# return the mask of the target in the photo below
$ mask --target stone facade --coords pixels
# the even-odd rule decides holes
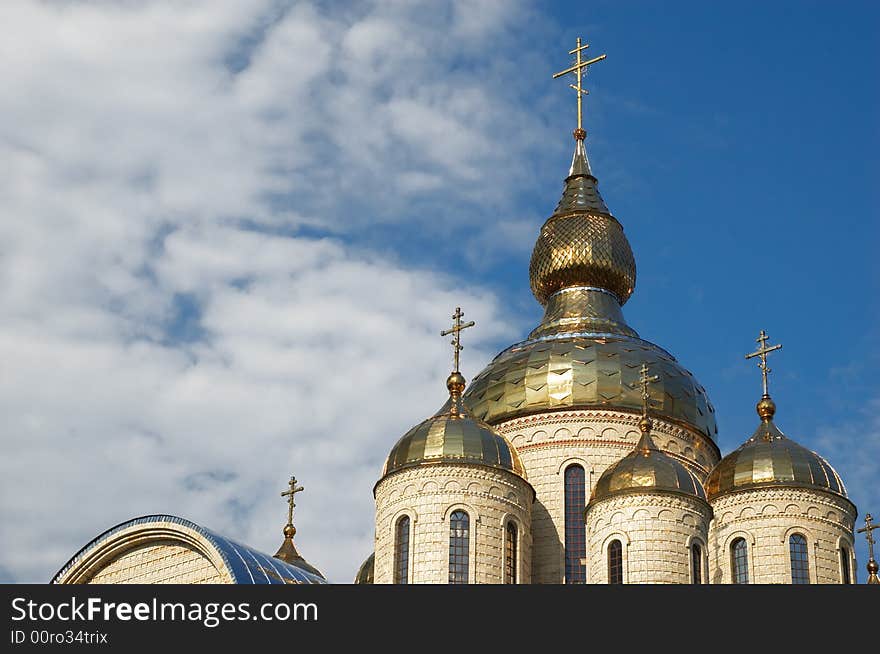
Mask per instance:
[[[476,465],[438,463],[411,467],[388,475],[378,483],[375,490],[376,512],[374,583],[392,583],[395,545],[395,528],[400,518],[405,515],[410,517],[409,560],[409,583],[448,584],[450,527],[449,517],[457,508],[467,511],[470,522],[469,547],[469,583],[503,583],[506,524],[512,520],[517,525],[517,583],[531,583],[532,542],[531,519],[533,492],[528,483],[512,472]]]
[[[794,487],[768,487],[737,491],[711,500],[714,518],[710,526],[710,571],[712,583],[733,584],[732,573],[731,546],[738,537],[744,538],[748,547],[748,565],[749,583],[766,584],[791,584],[792,580],[789,539],[792,534],[802,534],[807,540],[809,583],[840,584],[843,579],[841,548],[846,548],[851,580],[855,581],[856,566],[853,544],[853,529],[857,509],[851,502],[835,494],[815,489]]]
[[[658,491],[646,493],[627,493],[609,497],[589,506],[586,513],[588,548],[587,578],[589,583],[609,584],[608,545],[618,539],[622,546],[622,582],[639,584],[652,583],[685,584],[700,582],[708,584],[708,531],[711,514],[710,506],[702,499],[679,493]],[[695,581],[692,569],[692,544],[700,545],[700,579]]]
[[[618,461],[632,450],[640,436],[637,426],[639,414],[607,410],[583,410],[550,412],[519,418],[493,426],[509,440],[519,453],[537,498],[532,511],[533,556],[532,567],[532,583],[564,583],[564,533],[564,471],[571,464],[583,465],[586,475],[586,499],[588,501],[592,487],[607,467]],[[658,447],[689,467],[703,480],[719,459],[718,448],[705,436],[654,416],[652,435]]]

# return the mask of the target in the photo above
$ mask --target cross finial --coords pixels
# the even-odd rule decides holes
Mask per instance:
[[[295,477],[291,476],[288,483],[288,490],[281,493],[281,497],[287,497],[288,505],[288,519],[286,529],[293,529],[293,512],[295,505],[295,494],[304,491],[304,487],[297,485],[298,483]]]
[[[756,357],[760,357],[759,367],[762,371],[763,387],[763,397],[769,397],[768,386],[768,374],[772,371],[767,365],[767,354],[782,348],[781,343],[767,348],[767,342],[769,338],[764,330],[761,330],[759,337],[756,340],[760,345],[756,351],[750,354],[745,355],[746,360]]]
[[[569,73],[574,73],[576,78],[576,84],[570,84],[570,87],[576,91],[577,101],[577,128],[575,131],[575,138],[582,141],[587,136],[582,126],[582,97],[589,93],[582,85],[582,78],[586,75],[588,66],[598,62],[606,58],[605,53],[599,56],[589,60],[583,60],[582,55],[582,51],[588,48],[589,44],[583,44],[579,36],[576,40],[576,48],[569,51],[569,55],[575,55],[575,60],[572,66],[562,71],[555,73],[552,77],[556,79]]]
[[[650,398],[650,391],[649,393],[650,384],[656,382],[660,379],[658,375],[649,375],[649,367],[647,363],[643,363],[640,369],[640,374],[638,382],[632,385],[633,388],[640,386],[642,391],[643,417],[647,417],[648,415]]]
[[[873,524],[873,519],[871,514],[866,514],[865,519],[865,527],[857,530],[857,533],[865,533],[868,544],[869,552],[869,559],[867,567],[869,573],[868,584],[880,584],[880,579],[877,574],[878,570],[878,565],[874,558],[874,551],[873,547],[875,542],[872,531],[880,527],[880,525]]]
[[[441,331],[440,336],[446,336],[453,333],[453,338],[451,342],[454,352],[454,372],[459,372],[459,354],[463,347],[460,342],[460,334],[462,330],[476,325],[474,321],[470,321],[466,323],[462,324],[461,319],[464,315],[459,306],[457,307],[452,317],[454,321],[453,327],[447,330]]]

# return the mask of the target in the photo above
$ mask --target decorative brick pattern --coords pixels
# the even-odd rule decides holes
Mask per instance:
[[[691,546],[695,540],[701,545],[703,556],[700,562],[704,583],[706,579],[708,531],[711,511],[707,504],[695,497],[670,493],[635,493],[610,497],[591,506],[586,514],[589,545],[587,572],[589,583],[608,584],[607,546],[614,539],[621,540],[623,552],[623,583],[644,584],[692,584]]]
[[[98,572],[87,581],[92,584],[187,584],[228,583],[209,560],[196,550],[179,542],[168,540],[152,542],[136,546],[118,555],[100,568]]]
[[[810,583],[836,584],[842,582],[840,548],[842,544],[853,554],[853,528],[857,510],[850,502],[834,494],[812,489],[778,487],[746,490],[722,496],[712,501],[714,516],[710,529],[710,576],[712,583],[732,584],[730,546],[736,537],[744,537],[748,545],[748,566],[750,583],[768,583],[791,584],[789,537],[794,532],[806,537]],[[851,579],[856,569],[855,560],[851,558]]]
[[[470,519],[469,583],[502,583],[505,526],[508,519],[514,519],[518,525],[519,583],[531,583],[531,519],[532,491],[520,477],[510,472],[471,465],[437,464],[409,468],[390,475],[377,484],[374,583],[393,583],[394,527],[401,515],[409,515],[411,522],[409,583],[448,584],[449,530],[449,516],[457,507],[467,511]]]

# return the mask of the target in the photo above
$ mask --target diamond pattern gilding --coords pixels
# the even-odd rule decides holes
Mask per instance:
[[[651,388],[652,412],[691,427],[716,440],[717,434],[714,411],[704,389],[667,353],[645,341],[637,341],[627,338],[591,338],[584,336],[571,336],[538,343],[533,342],[517,345],[503,352],[473,380],[463,398],[471,416],[493,424],[516,417],[555,408],[609,406],[640,412],[641,408],[640,392],[632,387],[642,363],[648,363],[661,380]],[[584,358],[585,350],[595,354],[595,358]],[[493,380],[504,379],[503,384]]]
[[[622,305],[630,296],[634,288],[636,271],[633,253],[619,223],[608,215],[579,213],[572,215],[551,217],[543,226],[532,255],[530,266],[530,276],[532,291],[541,304],[545,304],[550,295],[563,288],[578,286],[594,286],[609,290],[619,298]]]

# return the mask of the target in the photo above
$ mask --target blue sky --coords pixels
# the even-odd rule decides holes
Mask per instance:
[[[787,435],[826,456],[842,475],[859,510],[880,513],[876,465],[880,451],[880,385],[877,374],[878,272],[876,261],[878,156],[877,3],[518,2],[324,3],[9,3],[0,8],[0,20],[17,28],[0,46],[0,79],[12,92],[0,99],[0,193],[0,313],[2,438],[13,454],[0,463],[0,512],[12,527],[1,534],[0,580],[44,581],[83,543],[114,523],[142,513],[172,511],[267,551],[276,547],[285,508],[276,498],[291,471],[307,486],[297,514],[299,548],[335,581],[348,581],[372,547],[372,487],[385,456],[400,434],[442,404],[449,346],[437,334],[456,304],[479,322],[463,355],[468,378],[534,326],[542,312],[528,290],[528,258],[539,228],[557,202],[571,156],[575,98],[552,73],[565,67],[577,35],[608,56],[589,73],[585,117],[590,158],[605,201],[624,226],[639,265],[636,292],[623,310],[638,333],[673,353],[705,386],[717,410],[722,452],[726,454],[754,431],[761,375],[745,358],[761,328],[784,346],[771,363],[778,424]],[[859,542],[860,581],[867,553]]]

